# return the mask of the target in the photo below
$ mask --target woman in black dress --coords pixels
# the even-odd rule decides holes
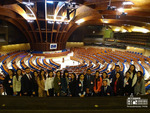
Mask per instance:
[[[77,82],[75,73],[72,73],[71,75],[71,79],[69,83],[69,89],[71,94],[70,95],[70,96],[74,96],[72,97],[76,96],[76,84]]]
[[[6,75],[6,76],[3,83],[4,87],[6,91],[7,95],[13,95],[13,82],[12,82],[14,74],[14,70],[10,69],[9,68],[8,75]]]

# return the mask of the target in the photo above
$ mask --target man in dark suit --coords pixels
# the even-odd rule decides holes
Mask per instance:
[[[33,78],[30,73],[30,68],[26,68],[25,70],[26,72],[25,76],[24,74],[21,80],[21,86],[22,92],[24,96],[30,96],[35,94],[34,89],[33,82]]]
[[[112,96],[113,95],[113,91],[111,87],[107,85],[107,80],[103,80],[103,86],[101,88],[101,96]]]
[[[87,72],[85,76],[86,90],[86,95],[88,96],[92,96],[93,94],[94,80],[94,76],[91,75],[91,70],[89,69],[87,69]]]
[[[112,70],[109,78],[112,82],[112,79],[114,79],[117,72],[121,73],[120,74],[121,79],[123,80],[124,78],[123,72],[121,71],[120,70],[120,66],[118,65],[116,65],[114,70]]]

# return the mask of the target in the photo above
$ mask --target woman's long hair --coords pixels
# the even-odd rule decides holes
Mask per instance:
[[[50,77],[49,74],[50,73],[52,72],[53,74],[53,70],[49,70],[48,73],[48,77],[47,75],[48,79]],[[54,74],[53,75],[54,77]]]
[[[98,71],[96,71],[94,77],[95,80],[96,78],[96,73],[100,73],[99,74],[101,73]],[[98,80],[100,80],[100,76],[98,76]]]
[[[136,72],[139,73],[141,73],[139,74],[142,76],[138,77],[138,82],[140,83],[143,78],[143,73],[140,71]]]
[[[57,74],[58,73],[60,72],[60,79],[61,77],[61,71],[59,69],[56,73],[56,76],[54,77],[58,77]]]
[[[12,71],[12,76],[14,76],[15,72],[13,69],[8,69]],[[9,72],[8,75],[9,77]]]
[[[135,67],[134,68],[133,73],[134,76],[136,72],[136,68],[135,65],[131,64],[133,65],[130,65],[128,72],[129,71],[131,70],[131,66]]]
[[[16,72],[16,74],[17,82],[19,77],[17,72],[20,70],[21,72],[21,76],[22,74],[22,70],[21,69],[17,69]]]
[[[74,73],[72,73],[74,77],[73,81],[76,80],[76,74]],[[72,79],[72,78],[71,77],[71,79]]]
[[[42,80],[42,77],[41,72],[45,70],[41,69],[39,75],[39,79]],[[46,75],[44,71],[44,78],[46,81]]]
[[[68,77],[67,75],[68,78],[69,74],[68,70],[64,70],[63,74],[63,78],[67,78],[66,77],[65,73],[68,73]]]
[[[80,81],[80,76],[82,75],[86,76],[82,73],[81,72],[78,76],[78,81]]]

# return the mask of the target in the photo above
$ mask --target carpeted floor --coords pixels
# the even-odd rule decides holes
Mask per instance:
[[[83,98],[75,97],[49,97],[44,98],[32,97],[20,97],[4,96],[0,96],[0,113],[35,113],[33,112],[38,113],[101,113],[99,112],[105,113],[112,112],[110,113],[115,113],[118,111],[122,113],[131,113],[136,112],[134,113],[143,112],[150,112],[150,96],[144,96],[140,98],[144,99],[148,99],[149,100],[149,104],[147,108],[128,108],[126,103],[127,99],[127,97],[87,97]]]

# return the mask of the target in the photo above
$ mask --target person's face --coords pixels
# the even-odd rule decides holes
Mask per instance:
[[[29,74],[30,73],[30,69],[26,69],[26,73]]]
[[[117,66],[115,69],[118,73],[120,71],[120,67]]]
[[[43,72],[42,70],[41,75],[44,75],[44,71]]]
[[[17,73],[19,75],[21,75],[21,70],[18,70]]]
[[[105,81],[103,81],[103,86],[107,86],[107,82]]]
[[[84,80],[84,76],[83,73],[80,77],[80,80]]]
[[[90,75],[91,74],[91,70],[87,70],[87,74]]]
[[[57,72],[57,77],[60,77],[60,72]]]
[[[12,75],[13,73],[10,69],[8,72],[9,75]]]
[[[71,79],[73,80],[75,78],[73,74],[71,74]]]
[[[99,75],[99,72],[96,72],[96,77],[100,76]]]
[[[131,66],[130,69],[132,72],[134,70],[134,66]]]
[[[137,74],[137,78],[138,77],[142,76],[139,71]]]
[[[66,78],[69,74],[67,71],[65,74],[65,76]]]
[[[49,75],[51,77],[53,77],[53,72],[50,72]]]
[[[126,74],[127,79],[128,78],[130,77],[130,73],[128,71]]]
[[[37,77],[38,75],[38,73],[36,72],[34,72],[34,76]]]
[[[117,80],[120,76],[120,74],[118,72],[116,75]]]
[[[107,74],[106,76],[106,73],[103,73],[103,78],[106,78]]]

